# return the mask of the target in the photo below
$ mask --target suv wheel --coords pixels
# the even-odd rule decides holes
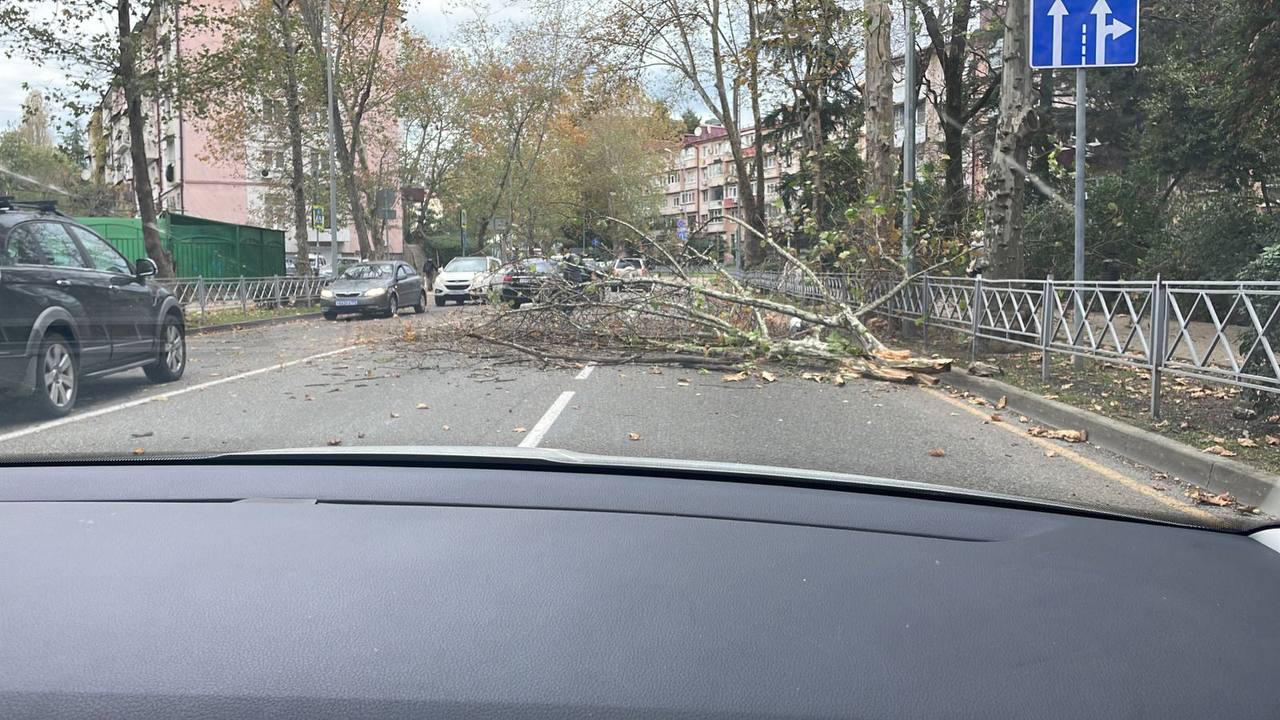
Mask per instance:
[[[437,307],[441,307],[445,306],[446,302],[446,298],[440,295],[435,295],[434,301]]]
[[[172,316],[167,316],[162,326],[160,337],[160,346],[156,362],[143,368],[147,377],[154,382],[160,383],[177,381],[184,374],[187,356],[186,356],[185,333],[182,324]]]
[[[34,394],[35,403],[43,414],[55,417],[66,416],[73,408],[78,395],[78,371],[76,359],[69,342],[64,335],[54,332],[46,335],[40,347],[37,364],[36,392]]]

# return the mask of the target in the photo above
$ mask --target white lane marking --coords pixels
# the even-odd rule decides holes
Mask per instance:
[[[588,378],[592,372],[596,364],[588,362],[584,367],[575,377],[576,380],[584,380]]]
[[[360,346],[354,345],[310,356],[300,359],[254,370],[194,385],[177,390],[141,398],[46,422],[0,435],[0,443],[51,429],[131,408],[161,399],[167,399],[230,382],[243,379],[350,351]]]
[[[518,445],[522,448],[536,448],[556,420],[574,396],[574,391],[565,391],[559,396],[533,428]]]

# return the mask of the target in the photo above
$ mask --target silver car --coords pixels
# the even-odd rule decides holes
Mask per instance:
[[[411,265],[397,261],[359,263],[349,267],[328,287],[321,291],[321,309],[326,320],[333,320],[342,313],[379,314],[388,317],[398,314],[400,307],[411,306],[419,313],[426,311],[427,294],[421,277]]]

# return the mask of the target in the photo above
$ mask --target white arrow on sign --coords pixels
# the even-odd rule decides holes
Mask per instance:
[[[1095,65],[1106,65],[1106,43],[1109,38],[1119,38],[1133,29],[1129,26],[1118,20],[1107,21],[1107,17],[1114,13],[1105,0],[1098,0],[1091,11],[1095,18]]]
[[[1053,30],[1052,55],[1052,66],[1060,66],[1063,64],[1062,59],[1062,48],[1063,38],[1062,34],[1063,18],[1069,14],[1066,8],[1061,0],[1055,0],[1049,9],[1048,13],[1052,19]]]

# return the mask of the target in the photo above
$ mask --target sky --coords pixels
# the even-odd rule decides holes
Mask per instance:
[[[460,25],[477,17],[485,17],[497,22],[508,20],[518,20],[527,14],[527,10],[518,3],[497,2],[489,3],[473,0],[405,0],[406,20],[408,25],[438,44],[449,44]],[[21,119],[23,101],[28,92],[25,82],[33,89],[59,88],[65,81],[65,74],[57,67],[34,66],[24,58],[6,58],[0,53],[0,131],[18,126]],[[49,105],[49,113],[55,113],[58,109]]]

